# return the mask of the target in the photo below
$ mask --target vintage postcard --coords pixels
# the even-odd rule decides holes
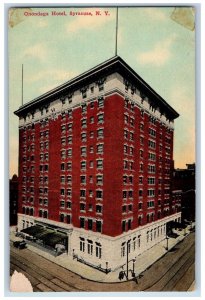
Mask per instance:
[[[152,292],[195,291],[195,90],[195,6],[145,7],[70,7],[60,7],[11,7],[8,12],[9,105],[10,199],[10,292]]]

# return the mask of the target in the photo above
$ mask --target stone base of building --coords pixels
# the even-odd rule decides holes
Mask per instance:
[[[94,232],[79,228],[76,228],[71,225],[40,218],[19,214],[18,217],[18,231],[28,227],[37,225],[45,226],[45,228],[51,228],[54,230],[66,233],[68,238],[67,254],[77,260],[106,273],[107,272],[119,269],[127,265],[127,258],[129,261],[137,259],[135,258],[166,238],[166,224],[172,221],[181,222],[181,212],[177,213],[159,220],[145,225],[133,230],[130,230],[116,237],[107,236],[100,233]]]

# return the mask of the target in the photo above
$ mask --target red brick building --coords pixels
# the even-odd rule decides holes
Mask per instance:
[[[68,255],[74,255],[91,264],[113,269],[125,263],[125,246],[129,246],[130,257],[134,257],[166,237],[166,223],[172,220],[180,220],[181,215],[177,204],[172,201],[170,185],[173,161],[173,143],[174,119],[180,115],[163,99],[129,66],[118,55],[75,78],[22,106],[15,113],[19,118],[19,203],[18,226],[20,230],[30,227],[34,229],[38,225],[56,232],[65,233]]]

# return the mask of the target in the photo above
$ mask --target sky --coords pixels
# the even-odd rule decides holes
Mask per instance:
[[[12,113],[21,106],[21,73],[22,63],[24,67],[24,104],[45,92],[65,82],[115,55],[115,42],[116,8],[67,8],[44,8],[20,9],[16,11],[10,11],[10,24],[8,28],[9,88],[9,140],[10,178],[14,173],[18,174],[18,117]],[[159,94],[181,115],[175,122],[174,159],[176,168],[185,168],[187,163],[195,163],[195,31],[174,21],[171,17],[175,7],[126,7],[121,7],[118,11],[118,54]],[[70,12],[92,12],[92,16],[70,16]],[[24,12],[48,13],[48,16],[25,16]],[[52,16],[51,11],[60,12],[66,11],[67,16]],[[96,10],[101,12],[100,16],[95,15]],[[104,11],[108,11],[108,16],[105,15]]]

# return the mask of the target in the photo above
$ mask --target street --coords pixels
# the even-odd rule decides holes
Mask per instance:
[[[20,250],[16,248],[15,249],[11,243],[10,260],[10,275],[12,275],[15,270],[24,274],[30,281],[33,287],[34,292],[65,292],[96,291],[103,292],[112,291],[123,292],[146,291],[187,291],[195,280],[195,233],[190,233],[182,242],[177,245],[164,256],[152,265],[148,270],[144,271],[136,281],[132,281],[115,283],[102,283],[90,281],[48,260],[27,249]]]

